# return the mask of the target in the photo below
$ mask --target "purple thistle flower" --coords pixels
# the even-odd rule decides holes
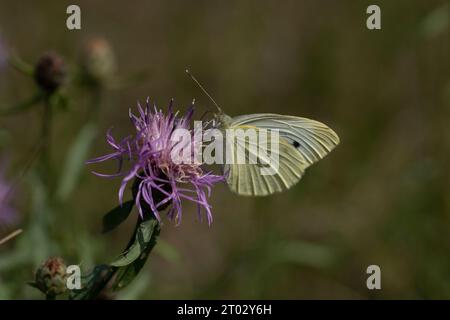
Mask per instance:
[[[122,205],[124,191],[129,182],[134,180],[132,188],[134,200],[141,216],[146,212],[151,211],[160,222],[159,212],[172,204],[167,214],[170,220],[175,220],[179,225],[182,217],[182,200],[188,200],[196,203],[200,220],[202,219],[202,210],[206,213],[208,224],[212,223],[211,207],[208,202],[212,187],[215,183],[225,180],[223,176],[214,174],[210,171],[204,171],[201,164],[173,161],[171,152],[180,147],[174,136],[175,129],[189,129],[191,150],[201,147],[194,137],[195,135],[189,124],[193,114],[193,104],[189,109],[185,116],[180,116],[172,110],[173,99],[170,103],[167,114],[157,109],[155,104],[152,109],[148,98],[144,110],[138,102],[138,116],[132,114],[130,109],[129,116],[136,130],[136,135],[124,138],[118,143],[111,134],[111,129],[107,132],[106,141],[114,149],[112,153],[91,160],[86,163],[98,163],[113,159],[117,159],[119,163],[119,169],[117,174],[106,175],[92,172],[100,177],[112,177],[123,176],[119,191],[119,200]],[[123,170],[123,161],[127,161],[131,164],[129,169]]]

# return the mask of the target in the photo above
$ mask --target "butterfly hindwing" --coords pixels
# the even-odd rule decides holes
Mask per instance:
[[[237,163],[225,165],[225,171],[227,174],[227,182],[231,190],[241,195],[256,196],[263,196],[268,195],[288,189],[298,182],[301,178],[306,167],[307,163],[300,151],[293,146],[285,139],[280,136],[278,151],[275,158],[278,158],[278,166],[273,168],[275,173],[270,175],[264,175],[261,170],[265,164],[266,168],[271,162],[264,154],[268,155],[275,151],[267,146],[259,144],[258,147],[263,148],[262,152],[255,152],[254,149],[250,148],[251,142],[240,137],[236,136],[229,147],[229,149],[233,154],[234,160],[239,149],[249,156],[252,155],[257,159],[257,163],[249,163],[241,164]],[[234,130],[244,128],[244,126],[233,126],[227,129]],[[255,127],[254,128],[258,132],[259,128]],[[245,126],[246,130],[250,126]]]

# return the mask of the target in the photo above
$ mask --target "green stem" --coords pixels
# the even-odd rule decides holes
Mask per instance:
[[[42,162],[44,174],[49,174],[50,167],[51,161],[51,140],[52,122],[53,116],[52,107],[50,101],[50,97],[46,97],[44,101],[44,106],[42,122],[42,130],[41,134],[42,140]]]

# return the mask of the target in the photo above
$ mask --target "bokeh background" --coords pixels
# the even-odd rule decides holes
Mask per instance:
[[[184,208],[184,220],[178,228],[167,220],[163,226],[160,243],[152,254],[144,270],[129,288],[120,293],[116,298],[173,299],[260,299],[348,298],[352,299],[429,298],[450,298],[450,231],[449,170],[450,140],[448,121],[450,114],[450,5],[448,1],[423,0],[411,1],[144,1],[123,2],[99,1],[12,1],[0,0],[0,30],[5,44],[25,61],[34,64],[43,53],[53,49],[65,58],[70,72],[77,68],[86,42],[93,38],[106,39],[113,51],[116,67],[115,74],[124,84],[106,87],[100,96],[95,137],[85,159],[101,155],[109,151],[104,140],[105,131],[112,126],[117,137],[132,133],[127,110],[148,96],[164,107],[172,96],[180,110],[185,110],[193,97],[197,99],[197,117],[213,106],[184,73],[186,66],[200,79],[227,113],[233,115],[262,112],[271,112],[309,117],[326,123],[340,135],[341,143],[329,156],[309,169],[300,183],[287,192],[264,198],[241,197],[231,193],[224,184],[216,187],[212,195],[214,222],[211,227],[197,220],[195,208],[187,203]],[[49,231],[42,234],[30,227],[35,213],[31,209],[36,186],[27,173],[21,178],[14,202],[21,214],[16,226],[25,229],[22,235],[0,247],[0,298],[43,298],[37,291],[27,285],[39,260],[50,255],[62,255],[68,262],[88,268],[94,264],[111,261],[127,243],[134,224],[133,217],[118,229],[106,235],[100,234],[101,216],[116,205],[119,180],[105,180],[89,174],[91,169],[103,171],[113,170],[113,166],[101,165],[81,169],[79,182],[63,204],[53,211]],[[30,157],[40,131],[40,108],[33,108],[26,112],[0,118],[2,158],[7,159],[9,180],[15,180]],[[69,150],[92,107],[87,91],[67,89],[68,109],[55,112],[52,152],[52,171],[59,173],[65,171]],[[30,96],[36,88],[33,81],[11,68],[3,68],[0,75],[0,108],[5,108]],[[66,27],[66,6],[78,3],[82,14],[82,30],[69,32]],[[366,28],[366,7],[378,3],[382,13],[382,30],[372,32]],[[382,274],[382,290],[366,289],[366,267],[372,264],[380,265]],[[0,236],[15,229],[9,226],[0,229]]]

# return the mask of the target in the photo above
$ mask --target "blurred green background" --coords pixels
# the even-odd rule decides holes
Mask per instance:
[[[309,169],[299,184],[287,192],[264,198],[241,197],[231,193],[224,184],[217,186],[212,195],[214,222],[212,226],[197,221],[195,208],[189,204],[184,205],[184,219],[179,228],[166,220],[161,233],[161,243],[131,287],[119,294],[118,298],[174,299],[181,298],[225,299],[386,298],[450,298],[450,226],[449,175],[450,135],[448,129],[450,110],[450,3],[446,1],[417,0],[413,1],[144,1],[122,2],[100,1],[12,1],[0,0],[0,30],[7,42],[24,60],[34,64],[42,53],[52,49],[62,55],[71,68],[78,64],[84,43],[94,36],[106,39],[114,50],[118,76],[145,75],[127,85],[104,89],[99,112],[97,134],[88,154],[88,159],[109,152],[104,139],[105,130],[113,126],[115,137],[125,136],[133,129],[128,119],[128,109],[149,96],[164,107],[172,96],[180,110],[185,110],[192,98],[197,98],[197,118],[212,105],[184,73],[186,66],[194,73],[230,115],[264,112],[297,115],[319,120],[334,128],[341,138],[341,144],[325,159]],[[118,203],[117,192],[120,180],[106,180],[91,175],[89,170],[109,171],[113,166],[85,166],[81,180],[65,205],[54,212],[56,221],[52,226],[72,235],[69,239],[49,238],[58,244],[59,249],[46,248],[49,255],[63,255],[70,264],[82,262],[84,266],[111,261],[127,244],[134,222],[132,218],[117,230],[107,235],[100,234],[101,216]],[[0,129],[5,137],[0,152],[10,160],[10,177],[18,175],[25,159],[29,157],[40,128],[40,115],[37,109],[23,114],[0,118]],[[69,110],[56,112],[53,136],[53,171],[64,171],[67,152],[84,123],[91,106],[83,92],[69,93]],[[0,75],[0,108],[22,100],[33,92],[34,83],[10,67]],[[0,260],[0,288],[4,289],[3,298],[34,298],[42,296],[24,284],[32,278],[32,265],[18,275],[14,268],[3,268]],[[17,204],[21,211],[24,234],[29,231],[31,191],[22,183]],[[66,6],[78,3],[82,14],[82,30],[69,32],[66,27]],[[371,3],[381,6],[382,30],[372,32],[366,28],[366,9]],[[382,274],[382,290],[366,289],[366,267],[372,264],[380,265]],[[18,239],[0,247],[0,253],[19,251]]]

